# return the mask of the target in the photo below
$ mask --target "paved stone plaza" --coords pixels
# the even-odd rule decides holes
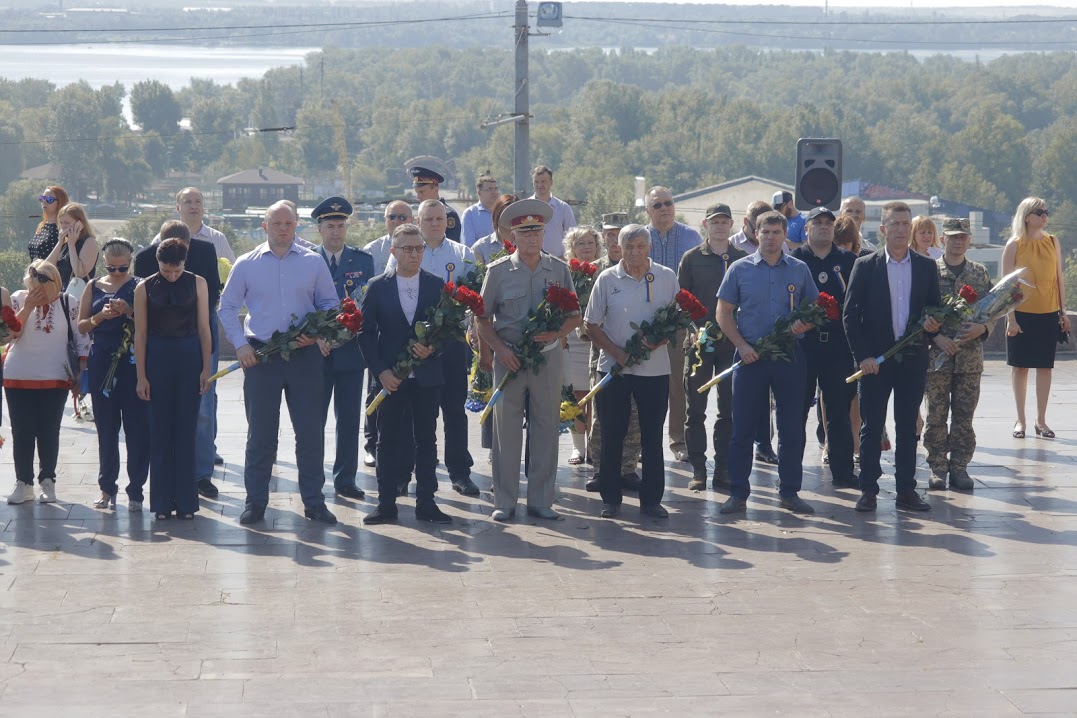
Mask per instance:
[[[93,426],[65,419],[57,505],[0,506],[0,716],[304,716],[708,716],[1075,715],[1077,706],[1077,363],[1061,363],[1048,416],[1058,439],[1011,439],[1013,410],[1007,367],[995,360],[988,367],[977,425],[976,494],[933,493],[928,516],[895,513],[892,477],[885,478],[877,516],[854,513],[855,491],[825,488],[819,448],[810,440],[803,495],[819,512],[803,519],[777,508],[776,474],[758,465],[747,516],[721,517],[717,505],[725,494],[688,492],[687,465],[667,466],[669,521],[639,520],[635,498],[627,499],[621,521],[598,520],[599,497],[583,490],[586,474],[564,466],[558,479],[561,522],[522,520],[503,526],[490,521],[489,469],[475,423],[471,443],[483,496],[471,500],[441,488],[438,501],[456,522],[441,528],[415,522],[411,499],[401,502],[401,524],[364,529],[360,518],[373,508],[374,476],[360,477],[367,501],[328,500],[341,523],[329,528],[304,521],[296,490],[292,436],[286,420],[267,523],[248,530],[236,523],[243,504],[242,463],[245,430],[238,374],[221,382],[220,501],[205,501],[196,521],[155,524],[149,512],[95,511],[97,459]],[[5,492],[14,480],[9,456],[0,454]],[[560,454],[566,460],[571,444],[563,435]]]

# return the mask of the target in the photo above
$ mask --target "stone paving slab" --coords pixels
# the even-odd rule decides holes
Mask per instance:
[[[968,716],[1077,715],[1077,363],[1063,362],[1056,371],[1049,419],[1059,438],[1014,440],[1008,370],[1000,361],[989,361],[977,420],[976,493],[932,492],[930,515],[895,512],[892,477],[885,479],[877,515],[854,513],[855,491],[831,489],[815,443],[805,452],[805,496],[819,513],[797,518],[778,507],[774,468],[757,465],[747,515],[720,516],[721,492],[688,492],[689,466],[667,463],[667,522],[641,518],[631,497],[619,521],[598,520],[599,498],[582,487],[590,473],[566,466],[571,443],[562,436],[557,506],[565,520],[492,523],[489,468],[471,415],[478,499],[456,495],[442,472],[438,502],[455,520],[448,528],[418,523],[403,499],[400,525],[362,528],[377,486],[370,471],[358,481],[372,496],[361,502],[327,498],[342,523],[326,528],[303,520],[297,492],[293,434],[284,420],[266,523],[241,528],[244,419],[238,375],[221,381],[219,499],[204,501],[196,521],[155,524],[148,512],[96,511],[96,446],[93,426],[64,419],[57,505],[0,506],[0,716],[351,716],[585,717],[612,716]],[[0,466],[4,489],[14,481],[9,457]]]

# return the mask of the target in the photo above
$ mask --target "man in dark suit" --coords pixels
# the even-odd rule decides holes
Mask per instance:
[[[208,289],[213,362],[215,367],[218,354],[218,328],[217,307],[222,287],[217,262],[217,253],[213,244],[206,240],[192,238],[188,226],[179,220],[170,220],[163,224],[158,235],[150,245],[137,253],[134,260],[134,276],[145,278],[157,273],[159,268],[156,252],[158,242],[171,238],[178,238],[189,246],[185,265],[187,270],[205,279]],[[198,491],[201,496],[212,499],[218,497],[219,491],[212,481],[216,453],[214,443],[216,415],[215,383],[202,398],[199,410],[195,465]]]
[[[361,500],[365,494],[355,483],[358,464],[360,417],[363,406],[363,376],[365,364],[357,339],[353,339],[334,349],[326,359],[326,367],[323,400],[323,431],[332,399],[336,423],[336,448],[333,470],[334,486],[337,496]],[[367,253],[346,245],[347,221],[352,212],[352,206],[345,198],[334,196],[322,201],[311,213],[322,241],[316,252],[321,255],[329,267],[338,296],[342,301],[346,296],[359,300],[366,285],[374,274],[374,259]]]
[[[904,202],[891,202],[883,206],[880,229],[885,241],[884,250],[855,260],[842,316],[852,355],[865,375],[860,381],[859,396],[862,421],[860,490],[862,494],[856,505],[856,511],[869,512],[876,510],[879,489],[881,442],[890,394],[895,396],[896,453],[895,458],[896,505],[900,510],[929,511],[931,506],[915,492],[916,420],[924,392],[928,359],[927,340],[941,325],[935,318],[927,317],[922,322],[926,335],[916,341],[901,355],[880,364],[876,359],[895,344],[921,317],[925,308],[938,306],[942,302],[937,267],[933,261],[910,250],[911,210]]]
[[[436,428],[444,379],[441,361],[431,349],[416,344],[411,350],[416,357],[424,359],[407,378],[397,378],[392,370],[400,353],[405,350],[414,334],[415,323],[424,319],[428,309],[439,304],[443,282],[440,278],[420,269],[425,245],[418,226],[406,223],[394,230],[391,251],[397,266],[378,276],[368,284],[360,306],[364,319],[358,338],[362,353],[372,373],[389,394],[377,411],[378,433],[376,452],[379,505],[363,522],[368,525],[395,522],[398,514],[396,503],[399,487],[409,482],[413,458],[416,483],[416,516],[419,520],[442,524],[451,523],[451,519],[435,505],[437,451]],[[413,452],[408,451],[413,436]]]

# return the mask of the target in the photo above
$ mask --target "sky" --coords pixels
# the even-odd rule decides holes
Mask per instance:
[[[830,0],[829,7],[872,9],[891,8],[930,10],[943,10],[951,8],[1006,7],[1018,10],[1023,13],[1032,12],[1026,8],[1034,7],[1077,8],[1077,0],[1052,0],[1040,3],[1015,2],[1015,0],[908,0],[901,2],[894,0]],[[696,4],[761,5],[779,5],[823,8],[824,0],[740,0],[736,2],[715,3],[704,0]],[[687,0],[586,0],[590,2],[666,2],[685,3]]]

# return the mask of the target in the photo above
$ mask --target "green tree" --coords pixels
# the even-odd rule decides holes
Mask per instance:
[[[176,133],[182,115],[180,106],[171,88],[156,79],[135,83],[130,94],[131,109],[135,122],[141,126],[144,131],[153,131],[162,136],[168,137]]]
[[[10,249],[22,252],[25,256],[27,244],[32,237],[40,220],[41,209],[37,199],[43,187],[43,183],[35,180],[18,180],[9,184],[0,198],[0,249]]]

